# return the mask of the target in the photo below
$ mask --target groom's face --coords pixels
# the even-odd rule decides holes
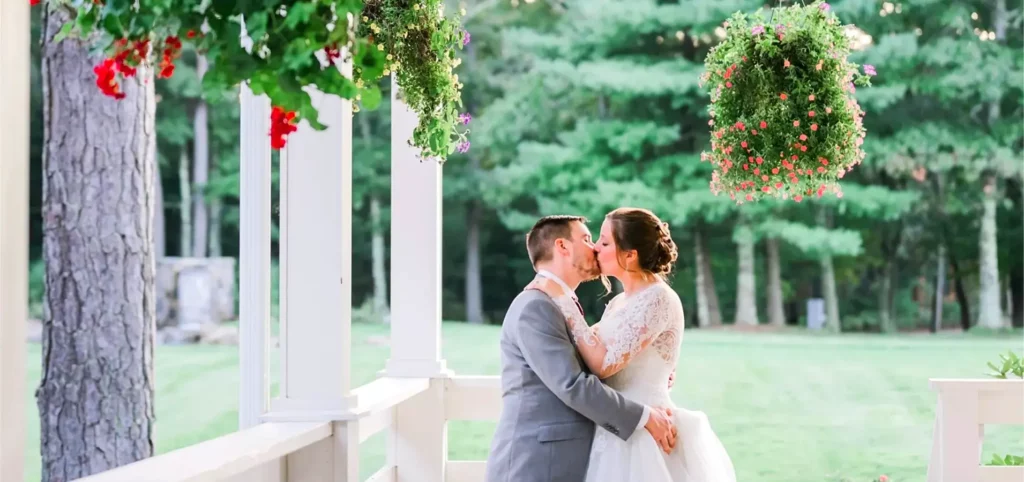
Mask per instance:
[[[600,274],[600,269],[597,263],[596,254],[590,232],[586,225],[580,222],[574,222],[572,229],[572,265],[582,281],[589,281],[597,278]]]

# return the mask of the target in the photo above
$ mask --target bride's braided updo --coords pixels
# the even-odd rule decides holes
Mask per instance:
[[[620,251],[636,250],[640,269],[663,277],[669,274],[678,257],[678,249],[671,236],[668,224],[663,222],[650,210],[639,208],[619,208],[607,214],[606,218],[611,223],[613,240]]]

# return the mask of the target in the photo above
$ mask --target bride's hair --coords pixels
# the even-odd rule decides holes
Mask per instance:
[[[668,224],[663,222],[650,210],[639,208],[619,208],[612,211],[605,216],[611,223],[612,236],[619,251],[637,250],[639,269],[663,277],[671,273],[672,268],[678,257],[678,249],[671,236]]]

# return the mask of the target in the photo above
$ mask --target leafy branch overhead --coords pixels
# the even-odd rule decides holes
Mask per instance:
[[[462,110],[462,83],[453,71],[462,62],[455,53],[469,42],[471,36],[460,25],[461,12],[449,18],[444,12],[442,0],[307,0],[288,2],[250,2],[183,0],[52,0],[51,8],[71,7],[77,13],[58,34],[60,40],[71,34],[84,38],[95,38],[106,57],[94,70],[98,89],[117,100],[124,97],[119,83],[134,76],[139,68],[154,68],[158,78],[172,77],[183,43],[190,43],[210,61],[211,68],[201,80],[206,94],[222,92],[244,82],[256,95],[266,95],[274,107],[271,119],[271,146],[280,150],[301,119],[317,130],[324,129],[309,93],[310,88],[359,102],[354,108],[376,109],[381,103],[380,80],[394,73],[404,101],[420,116],[411,143],[422,150],[423,157],[444,160],[451,153],[468,149],[465,126],[469,118]],[[351,76],[343,72],[350,60]]]

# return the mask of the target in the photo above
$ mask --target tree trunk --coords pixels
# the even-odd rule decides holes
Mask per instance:
[[[480,248],[480,224],[482,220],[484,206],[477,195],[470,200],[467,209],[467,228],[465,278],[465,297],[467,322],[474,324],[484,324],[484,318],[482,284],[482,268]],[[469,154],[469,175],[475,177],[479,175],[481,168],[479,155],[475,152]],[[467,62],[472,65],[476,65],[477,57],[477,44],[468,44],[466,48]],[[471,103],[466,103],[467,111],[474,112],[477,106]]]
[[[154,257],[159,260],[166,255],[166,222],[164,210],[164,200],[162,184],[162,178],[160,170],[159,163],[155,161],[154,171],[154,219],[153,223],[154,235]],[[155,146],[156,136],[150,136],[154,144],[153,148],[155,152]]]
[[[893,287],[898,285],[895,281],[896,273],[896,259],[902,240],[902,233],[903,227],[902,222],[896,222],[895,227],[895,232],[891,234],[888,229],[882,240],[881,251],[884,259],[879,294],[880,330],[884,333],[897,332],[894,319],[894,298]]]
[[[950,264],[953,270],[954,282],[954,287],[960,311],[961,326],[963,331],[968,331],[971,327],[971,318],[969,302],[966,292],[963,280],[963,275],[957,258],[955,254],[955,250],[948,251]]]
[[[466,279],[465,283],[466,309],[467,320],[471,323],[478,324],[484,323],[484,316],[482,302],[482,290],[480,244],[480,225],[482,214],[482,207],[479,200],[474,199],[469,202],[467,220],[466,257]],[[478,166],[478,161],[472,163]],[[477,167],[473,166],[474,172]],[[472,156],[475,160],[477,156]]]
[[[830,255],[823,255],[820,261],[822,272],[822,287],[826,308],[826,317],[825,330],[833,332],[837,332],[841,331],[841,323],[839,315],[838,298],[833,262],[833,257]]]
[[[1012,308],[1010,311],[1010,315],[1013,327],[1020,328],[1024,327],[1024,260],[1018,258],[1014,265],[1007,267],[1009,278],[1010,300]],[[1020,181],[1011,178],[1006,180],[1006,197],[1011,200],[1013,205],[1012,210],[1015,212],[1020,213],[1024,207],[1024,192],[1022,192],[1022,185]]]
[[[192,256],[192,218],[191,214],[192,202],[192,195],[190,178],[189,173],[189,160],[185,145],[180,148],[179,162],[178,164],[180,203],[180,207],[179,211],[180,217],[180,257],[188,257]]]
[[[373,283],[372,304],[373,311],[383,323],[388,324],[390,319],[388,299],[387,273],[385,268],[386,262],[386,250],[380,200],[371,189],[370,194],[371,239],[371,267]],[[358,116],[361,136],[365,146],[373,146],[373,140],[369,114]]]
[[[821,256],[820,262],[822,273],[822,289],[826,310],[826,315],[825,330],[837,333],[841,331],[841,323],[838,300],[838,296],[832,254],[826,253]],[[831,228],[832,224],[831,213],[827,207],[822,207],[819,211],[819,224],[826,228]]]
[[[935,282],[933,288],[933,304],[931,326],[931,332],[935,333],[941,330],[943,319],[944,296],[946,288],[946,266],[947,262],[946,247],[944,243],[940,242],[937,250],[936,261],[936,269]]]
[[[71,37],[57,44],[51,40],[68,18],[67,8],[55,3],[45,3],[42,65],[45,139],[43,157],[43,254],[46,267],[46,312],[42,340],[42,379],[36,393],[39,414],[43,481],[68,481],[147,458],[153,454],[153,349],[155,326],[155,263],[153,249],[155,142],[155,107],[153,72],[140,66],[136,77],[120,82],[126,97],[118,101],[99,92],[92,69],[103,58],[89,55],[89,47]]]
[[[1024,276],[1019,271],[1015,270],[1010,276],[1010,280],[1009,284],[1011,293],[1010,295],[1012,306],[1011,314],[1012,326],[1018,328],[1024,328]]]
[[[200,95],[194,112],[193,175],[193,242],[192,255],[198,257],[206,257],[208,250],[209,215],[206,194],[209,171],[208,105]],[[197,55],[196,74],[201,80],[208,68],[207,59],[202,55]]]
[[[752,230],[745,221],[741,221],[734,234],[734,240],[737,244],[738,256],[737,295],[735,325],[742,325],[755,326],[759,324],[756,294],[755,265],[755,242]]]
[[[895,263],[891,256],[887,255],[884,263],[879,291],[880,330],[884,333],[891,333],[896,331],[895,324],[893,318],[893,299],[892,295],[893,277],[895,269]]]
[[[223,205],[221,196],[216,196],[207,198],[209,209],[209,257],[219,257],[223,256],[222,228]],[[217,159],[212,157],[209,161],[209,172],[217,172]]]
[[[996,216],[997,212],[996,183],[995,173],[986,173],[982,178],[984,183],[983,188],[984,196],[979,243],[980,265],[979,284],[979,316],[978,325],[987,328],[1003,328],[1003,317],[1000,300],[1000,285],[999,278]],[[1005,43],[1007,16],[1005,0],[996,0],[993,25],[997,43]],[[991,102],[989,106],[989,126],[993,126],[1000,116],[1000,106],[998,102]]]
[[[714,274],[711,265],[711,255],[707,244],[705,231],[702,226],[704,224],[699,224],[695,235],[699,243],[700,254],[701,254],[697,267],[702,273],[704,292],[707,302],[709,326],[718,326],[722,325],[723,321],[720,302],[717,293],[717,287],[714,280]]]
[[[988,176],[986,181],[979,243],[980,253],[979,314],[978,325],[987,328],[1003,328],[998,264],[995,186],[995,176]]]
[[[777,238],[771,237],[766,240],[768,260],[768,296],[769,324],[776,326],[785,326],[786,321],[783,305],[783,299],[779,250],[779,242]]]
[[[711,325],[709,301],[709,295],[707,292],[707,286],[704,280],[705,273],[703,267],[705,256],[703,242],[699,226],[694,232],[695,269],[696,279],[695,278],[698,327],[706,327]]]
[[[722,315],[710,263],[710,256],[707,250],[705,237],[702,223],[699,223],[694,230],[695,269],[696,275],[698,322],[698,327],[717,326],[722,325]]]
[[[371,241],[371,255],[373,284],[374,288],[373,295],[373,305],[374,313],[378,314],[384,323],[389,323],[389,312],[387,278],[385,267],[385,241],[383,231],[383,225],[381,213],[380,201],[375,195],[371,195],[370,206],[372,228]]]
[[[219,198],[214,198],[209,200],[209,211],[210,215],[209,222],[209,257],[219,257],[223,256],[223,250],[221,234],[222,224],[222,205]]]

